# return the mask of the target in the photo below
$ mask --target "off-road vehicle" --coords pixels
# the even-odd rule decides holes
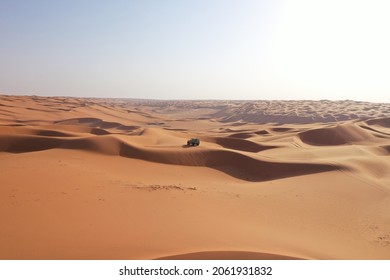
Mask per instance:
[[[191,138],[191,139],[187,141],[187,145],[190,146],[199,146],[200,142],[201,141],[197,138]]]

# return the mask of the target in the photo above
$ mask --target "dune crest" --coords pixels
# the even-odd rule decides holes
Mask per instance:
[[[157,258],[157,260],[298,260],[301,258],[296,258],[294,257],[274,254],[254,252],[236,251],[210,251],[208,252],[197,252],[185,254],[168,256]]]
[[[64,137],[53,137],[37,135],[30,136],[28,135],[0,135],[0,152],[21,153],[34,152],[52,149],[69,149],[82,150],[109,155],[118,155],[124,157],[138,159],[166,164],[214,168],[234,177],[250,181],[263,181],[314,173],[341,169],[343,168],[332,165],[312,163],[313,164],[270,161],[266,161],[255,158],[239,153],[241,149],[237,149],[237,152],[229,150],[211,149],[202,148],[196,149],[177,147],[161,149],[147,147],[131,144],[131,141],[124,141],[113,136],[102,136],[74,137],[70,140],[68,136]]]

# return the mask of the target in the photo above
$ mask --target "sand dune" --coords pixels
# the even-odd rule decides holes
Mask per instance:
[[[308,144],[315,145],[335,145],[354,144],[352,143],[368,140],[373,140],[373,135],[361,128],[357,126],[353,125],[339,125],[325,128],[320,128],[309,130],[299,133],[299,138],[304,142]]]
[[[197,252],[186,254],[169,256],[160,258],[157,259],[164,260],[290,260],[299,259],[292,257],[272,254],[252,252],[248,252],[222,251],[218,251],[214,252]]]
[[[0,97],[0,229],[0,259],[331,259],[390,259],[390,160],[389,104],[342,101],[168,101],[25,96],[4,96]],[[197,136],[201,141],[200,147],[187,147],[186,140]]]
[[[57,148],[66,149],[86,150],[103,154],[114,155],[119,155],[125,157],[139,159],[166,164],[192,166],[199,166],[214,168],[235,177],[250,181],[262,181],[313,173],[342,169],[335,166],[315,163],[308,164],[302,163],[291,163],[272,161],[265,161],[258,159],[236,152],[226,150],[201,148],[197,149],[182,147],[166,149],[150,148],[140,147],[110,136],[102,137],[93,136],[82,138],[76,137],[72,139],[56,137],[9,135],[4,136],[0,135],[0,152],[21,153],[39,151]],[[237,146],[236,150],[241,150],[240,143],[242,140],[237,143],[231,143],[230,150]],[[53,135],[58,136],[53,131]],[[262,149],[256,149],[257,152]]]

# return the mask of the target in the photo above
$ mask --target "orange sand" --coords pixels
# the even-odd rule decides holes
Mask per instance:
[[[1,95],[0,103],[0,259],[290,259],[390,259],[390,104],[344,101],[159,101],[112,99],[86,99],[65,97],[9,96]],[[185,147],[186,139],[200,137],[200,147]]]

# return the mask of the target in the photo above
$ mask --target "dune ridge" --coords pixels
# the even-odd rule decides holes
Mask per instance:
[[[197,252],[185,254],[176,255],[161,257],[156,260],[299,260],[299,258],[288,256],[273,254],[255,252],[235,251],[209,251],[207,252]]]
[[[57,148],[83,150],[109,155],[117,155],[125,157],[138,159],[167,164],[215,168],[232,176],[250,181],[262,181],[295,176],[313,173],[337,170],[343,168],[327,164],[311,163],[313,164],[270,161],[266,161],[258,159],[236,152],[228,150],[212,149],[186,149],[181,147],[177,148],[164,149],[141,147],[111,136],[102,136],[74,137],[70,140],[68,135],[62,137],[58,137],[61,133],[56,134],[52,130],[53,137],[38,135],[0,135],[0,152],[20,153],[33,152]],[[237,144],[233,140],[231,144]],[[230,145],[230,148],[234,148],[234,145]],[[241,146],[236,150],[241,150]],[[241,144],[242,140],[237,143]]]

